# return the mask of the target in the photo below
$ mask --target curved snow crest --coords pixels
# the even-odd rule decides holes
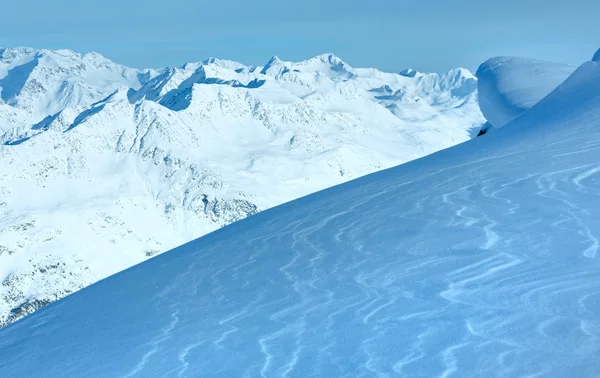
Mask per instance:
[[[477,79],[478,96],[480,109],[487,120],[495,128],[499,128],[516,118],[543,98],[574,72],[577,67],[570,65],[516,57],[494,57],[481,64],[476,73]]]
[[[516,119],[508,124],[512,128],[520,128],[524,131],[534,131],[538,132],[537,127],[551,127],[543,125],[552,125],[556,128],[574,128],[583,123],[591,123],[600,121],[600,63],[598,51],[591,60],[581,65],[565,80],[546,96]],[[561,111],[566,108],[569,111]],[[552,130],[556,132],[562,130]]]

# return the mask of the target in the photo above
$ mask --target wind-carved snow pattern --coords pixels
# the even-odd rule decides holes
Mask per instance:
[[[0,326],[35,308],[183,243],[265,209],[378,170],[384,169],[468,140],[484,121],[477,106],[476,79],[468,70],[456,69],[441,75],[415,72],[402,75],[352,67],[331,53],[300,62],[287,62],[273,57],[265,67],[249,67],[239,63],[214,58],[160,70],[135,70],[115,64],[95,53],[83,55],[64,50],[53,51],[19,48],[0,50],[0,81],[11,85],[2,88],[0,108],[0,250],[0,282],[13,273],[15,278],[0,287]],[[60,267],[43,273],[35,267],[48,264]],[[27,222],[35,225],[26,229],[18,228]]]
[[[25,319],[0,330],[0,376],[32,376],[43,364],[45,376],[108,376],[361,377],[386,376],[425,377],[515,377],[519,376],[596,377],[600,368],[600,206],[600,128],[600,63],[588,61],[552,92],[512,122],[489,135],[385,171],[378,172],[277,207],[235,223],[111,277],[43,309]]]

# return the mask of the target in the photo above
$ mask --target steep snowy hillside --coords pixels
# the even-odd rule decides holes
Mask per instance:
[[[515,377],[520,376],[595,377],[600,370],[600,260],[598,234],[600,227],[600,164],[596,161],[600,152],[600,61],[584,63],[566,82],[511,123],[489,135],[383,172],[379,172],[257,214],[95,284],[0,331],[0,376],[33,376],[42,365],[46,376],[118,376],[353,377],[394,376],[421,377]]]
[[[0,153],[0,326],[84,286],[246,216],[324,188],[437,151],[469,139],[471,130],[484,123],[476,101],[476,78],[467,70],[457,69],[443,75],[415,73],[412,77],[366,69],[355,69],[329,53],[297,64],[273,58],[263,67],[247,67],[239,63],[215,59],[144,74],[115,65],[94,55],[26,50],[7,59],[4,82],[40,83],[47,95],[35,97],[26,83],[2,88],[6,108],[15,113],[32,109],[27,119],[6,131]],[[64,79],[78,88],[95,88],[76,100],[61,97],[55,89],[64,85]],[[32,71],[22,67],[36,60]],[[99,100],[101,91],[112,91]]]
[[[481,64],[476,73],[478,80],[478,96],[480,109],[488,122],[481,131],[486,133],[491,127],[498,128],[508,123],[530,108],[547,95],[575,71],[576,66],[515,57],[495,57]]]

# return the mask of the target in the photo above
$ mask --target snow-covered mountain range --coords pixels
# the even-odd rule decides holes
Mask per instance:
[[[97,283],[0,330],[0,377],[37,376],[42,368],[45,377],[299,377],[597,377],[600,370],[600,156],[600,49],[592,59],[579,67],[563,82],[504,126],[484,136],[391,169],[368,175],[265,211],[235,223]]]
[[[275,57],[262,67],[249,67],[236,62],[214,59],[161,70],[136,70],[118,65],[95,53],[81,55],[67,50],[53,51],[9,47],[0,51],[0,325],[6,324],[50,302],[159,253],[262,210],[348,180],[432,153],[469,139],[485,121],[477,107],[476,78],[466,69],[456,69],[441,75],[406,70],[398,74],[354,68],[330,53],[297,63],[285,62]]]

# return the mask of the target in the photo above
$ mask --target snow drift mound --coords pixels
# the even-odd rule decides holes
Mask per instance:
[[[580,124],[597,124],[600,120],[600,59],[600,50],[598,50],[591,61],[585,63],[575,70],[576,71],[551,92],[519,117],[509,124],[511,128],[522,127],[524,132],[534,130],[538,132],[540,127],[547,128],[563,128],[567,130],[554,130],[560,132],[576,132]]]
[[[569,65],[515,57],[497,57],[488,60],[479,66],[476,74],[478,81],[478,96],[480,109],[491,126],[498,128],[503,126],[517,117],[535,104],[563,82],[577,67]]]
[[[91,286],[0,330],[0,376],[34,376],[43,365],[45,376],[265,376],[325,376],[330,377],[415,376],[513,376],[594,377],[600,369],[600,234],[600,165],[597,160],[600,153],[600,63],[588,61],[552,93],[512,123],[494,133],[389,170],[382,171],[257,214]],[[536,132],[514,133],[513,127]]]

